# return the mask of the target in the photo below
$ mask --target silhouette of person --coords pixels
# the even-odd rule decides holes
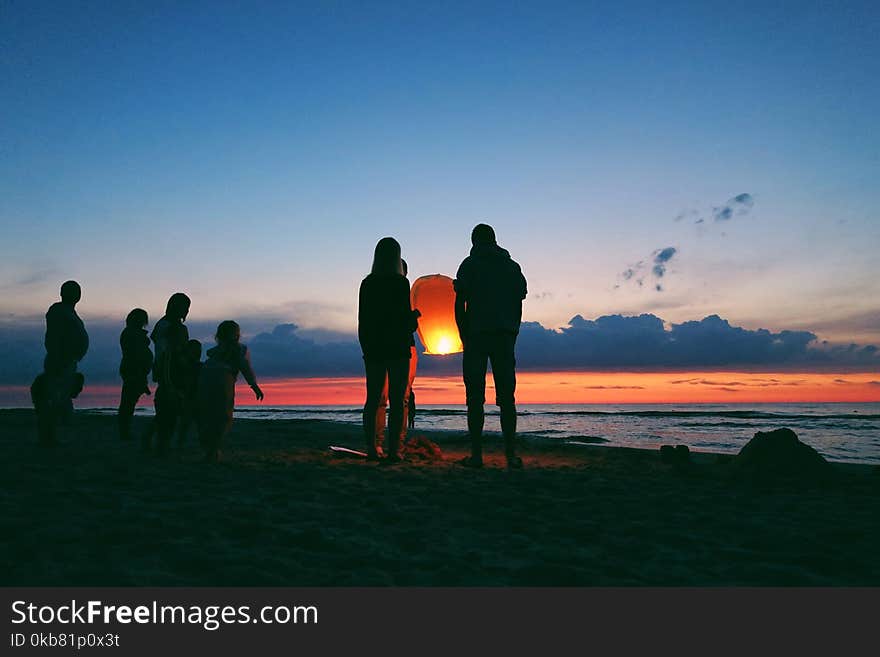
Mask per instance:
[[[365,364],[366,384],[366,399],[363,412],[363,427],[369,461],[379,459],[376,442],[377,413],[386,379],[388,383],[389,415],[388,447],[385,461],[392,464],[400,461],[399,443],[403,425],[405,395],[410,368],[412,333],[416,330],[418,313],[410,307],[410,284],[402,272],[400,245],[394,238],[386,237],[377,242],[371,272],[361,283],[359,291],[358,320],[358,336]]]
[[[407,405],[408,411],[408,428],[413,430],[415,426],[416,406],[416,400],[414,391],[410,388],[410,392]]]
[[[410,405],[409,401],[412,394],[412,386],[417,370],[418,356],[414,336],[410,333],[410,353],[409,368],[406,388],[403,395],[405,401],[399,443],[399,449],[403,449],[406,439],[407,431],[412,425],[410,419]],[[388,398],[388,378],[386,377],[376,416],[376,437],[377,451],[381,454],[384,441],[386,426],[386,409]],[[407,277],[408,269],[406,261],[401,259],[402,274]]]
[[[515,360],[515,344],[521,323],[522,301],[527,295],[527,284],[519,266],[510,256],[509,252],[497,245],[494,229],[485,224],[479,224],[471,231],[472,249],[459,267],[454,284],[456,294],[455,307],[456,321],[464,348],[463,361],[463,375],[466,391],[468,429],[472,444],[471,455],[460,462],[465,466],[482,467],[482,441],[487,363],[491,363],[496,392],[496,403],[500,408],[502,434],[504,435],[507,464],[509,468],[522,468],[522,460],[516,455]]]
[[[148,379],[153,363],[153,354],[150,348],[150,340],[145,328],[148,323],[148,313],[140,308],[135,308],[126,317],[126,326],[121,333],[119,339],[122,356],[119,373],[123,381],[118,412],[118,423],[120,439],[127,440],[131,439],[131,428],[133,415],[138,401],[142,394],[151,395]]]
[[[73,280],[64,283],[60,290],[61,301],[52,304],[46,314],[46,330],[44,341],[46,352],[43,367],[42,379],[35,380],[32,392],[37,410],[39,442],[44,445],[54,445],[56,438],[57,423],[70,417],[73,410],[72,400],[82,388],[83,378],[76,370],[78,364],[88,351],[89,339],[83,323],[74,309],[81,298],[81,286]]]
[[[157,441],[156,449],[158,456],[165,456],[176,427],[183,411],[185,368],[185,351],[189,336],[188,331],[184,323],[190,309],[191,301],[187,295],[179,292],[172,295],[167,302],[165,314],[155,325],[151,335],[155,350],[153,377],[157,385],[154,397],[155,413],[155,425]],[[147,452],[150,448],[151,436],[146,434],[143,445]]]
[[[195,423],[197,402],[197,388],[199,376],[202,365],[201,361],[202,353],[202,345],[200,341],[191,338],[187,344],[185,351],[185,363],[182,369],[181,386],[183,393],[183,406],[180,420],[178,426],[178,445],[182,446],[185,442],[190,427]]]
[[[207,351],[207,360],[200,369],[198,383],[196,390],[197,400],[197,418],[199,438],[205,450],[205,457],[207,462],[219,462],[221,455],[220,449],[233,421],[235,385],[238,374],[241,373],[254,392],[257,400],[261,400],[265,397],[257,383],[247,347],[240,343],[240,327],[235,321],[225,320],[218,326],[215,337],[217,345]]]

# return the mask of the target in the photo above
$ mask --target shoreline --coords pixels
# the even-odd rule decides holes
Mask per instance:
[[[562,405],[520,405],[519,440],[568,446],[583,443],[657,451],[664,444],[685,444],[692,454],[706,453],[735,456],[756,432],[788,427],[831,463],[880,466],[880,424],[880,408],[866,408],[862,405],[848,413],[831,409],[816,410],[814,405],[768,405],[774,410],[766,411],[745,403],[745,410],[727,407],[736,405],[674,405],[668,409],[658,409],[658,405],[591,405],[576,404],[573,410],[555,408]],[[360,408],[347,405],[322,407],[245,405],[236,408],[236,420],[263,420],[280,421],[293,419],[337,422],[348,432],[360,428]],[[462,404],[456,407],[431,405],[423,408],[414,432],[442,436],[466,435],[466,409]],[[501,436],[497,409],[487,409],[485,439],[495,439]],[[863,420],[879,427],[854,437],[840,426]],[[116,408],[99,407],[77,411],[101,415],[116,414]],[[152,407],[141,407],[140,417],[152,417]],[[566,418],[562,428],[557,423],[558,418]]]

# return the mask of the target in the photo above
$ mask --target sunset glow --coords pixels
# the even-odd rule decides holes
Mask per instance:
[[[797,402],[880,402],[880,383],[876,374],[695,372],[661,373],[580,373],[576,372],[532,373],[526,372],[517,375],[517,402],[521,404],[604,403],[628,404],[669,403],[774,403]],[[318,405],[347,404],[358,405],[363,403],[363,380],[359,378],[323,378],[319,379],[289,379],[269,382],[262,386],[267,395],[265,403]],[[419,404],[465,404],[464,386],[460,377],[417,377],[414,387]],[[250,391],[245,386],[237,392],[239,403],[250,404]],[[487,379],[487,403],[494,403],[494,387],[490,375]]]
[[[588,404],[719,403],[880,402],[880,377],[876,374],[854,373],[821,373],[684,372],[634,373],[564,372],[546,373],[518,373],[517,402],[521,404]],[[357,377],[268,379],[260,383],[266,395],[263,406],[302,405],[363,405],[363,379]],[[419,404],[465,404],[464,384],[459,376],[417,377],[414,388]],[[119,387],[114,385],[95,385],[86,387],[79,399],[78,407],[114,407],[118,402]],[[10,406],[29,406],[28,389],[20,386],[0,386],[0,393]],[[236,394],[237,406],[256,404],[251,391],[246,385],[239,385]],[[487,379],[487,403],[494,403],[494,389],[490,375]],[[152,406],[152,398],[143,397],[140,406]]]

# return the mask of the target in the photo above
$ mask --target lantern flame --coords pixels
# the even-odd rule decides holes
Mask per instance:
[[[444,335],[438,339],[436,343],[436,349],[438,354],[448,354],[454,351],[453,342],[449,335]]]
[[[418,333],[427,355],[445,355],[463,352],[463,348],[455,319],[455,293],[452,279],[446,276],[437,274],[421,277],[413,283],[411,293],[412,307],[420,311]]]

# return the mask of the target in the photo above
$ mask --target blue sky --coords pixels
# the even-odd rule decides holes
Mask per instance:
[[[0,316],[13,323],[41,316],[66,278],[77,278],[86,290],[79,310],[86,319],[120,320],[131,307],[143,306],[157,319],[169,294],[181,288],[193,296],[193,319],[241,318],[350,332],[355,328],[357,288],[380,236],[398,237],[413,275],[453,272],[469,248],[469,229],[480,220],[494,224],[500,241],[522,265],[531,287],[523,318],[550,328],[565,326],[573,316],[653,313],[675,323],[716,314],[748,329],[805,329],[836,342],[880,343],[880,288],[875,271],[880,232],[880,130],[880,10],[874,3],[475,3],[161,3],[15,3],[0,7],[0,222]],[[656,252],[675,247],[661,281],[649,272]],[[743,193],[752,203],[717,221],[718,210]],[[641,261],[645,276],[622,276]]]

